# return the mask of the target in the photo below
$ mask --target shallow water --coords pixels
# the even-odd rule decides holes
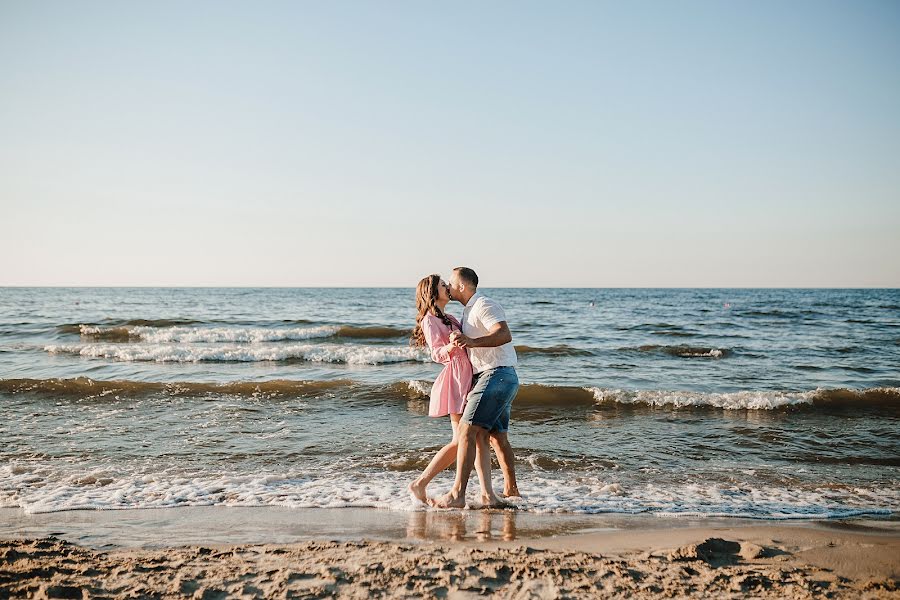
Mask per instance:
[[[414,511],[404,486],[449,436],[448,422],[426,417],[427,389],[440,368],[405,342],[414,315],[412,289],[61,289],[2,288],[0,298],[0,505],[34,513],[81,508],[140,508],[201,505],[313,507],[369,506]],[[519,458],[523,510],[538,512],[719,515],[774,519],[894,515],[900,503],[900,290],[667,290],[501,289],[484,291],[504,305],[519,353],[522,388],[514,406],[511,438]],[[435,481],[435,491],[449,487],[449,473]]]

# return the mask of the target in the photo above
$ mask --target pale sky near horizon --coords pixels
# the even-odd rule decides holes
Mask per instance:
[[[424,274],[472,265],[487,286],[706,287],[900,287],[900,3],[891,1],[458,3],[390,2],[53,2],[0,0],[0,285],[413,286]]]

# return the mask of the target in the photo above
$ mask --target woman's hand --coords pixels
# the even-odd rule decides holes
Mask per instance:
[[[450,336],[450,343],[456,347],[465,348],[472,345],[472,339],[457,331],[453,331]]]

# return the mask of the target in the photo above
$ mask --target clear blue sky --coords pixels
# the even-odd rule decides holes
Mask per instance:
[[[0,285],[413,285],[422,275],[467,263],[491,286],[900,286],[900,3],[894,1],[798,2],[521,2],[475,3],[394,2],[0,2]]]

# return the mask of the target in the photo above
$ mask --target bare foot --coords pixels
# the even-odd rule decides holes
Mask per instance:
[[[496,496],[490,497],[492,496],[482,495],[481,499],[482,507],[485,508],[510,508],[513,506],[510,504],[505,502]]]
[[[465,498],[459,497],[450,492],[450,493],[444,495],[433,499],[429,501],[430,505],[437,508],[465,508]]]
[[[521,498],[521,495],[518,489],[519,488],[511,488],[509,489],[504,491],[503,496],[508,498],[512,497],[517,498]]]
[[[418,479],[408,484],[408,491],[414,500],[417,500],[423,503],[427,503],[428,499],[426,493],[425,488]]]

